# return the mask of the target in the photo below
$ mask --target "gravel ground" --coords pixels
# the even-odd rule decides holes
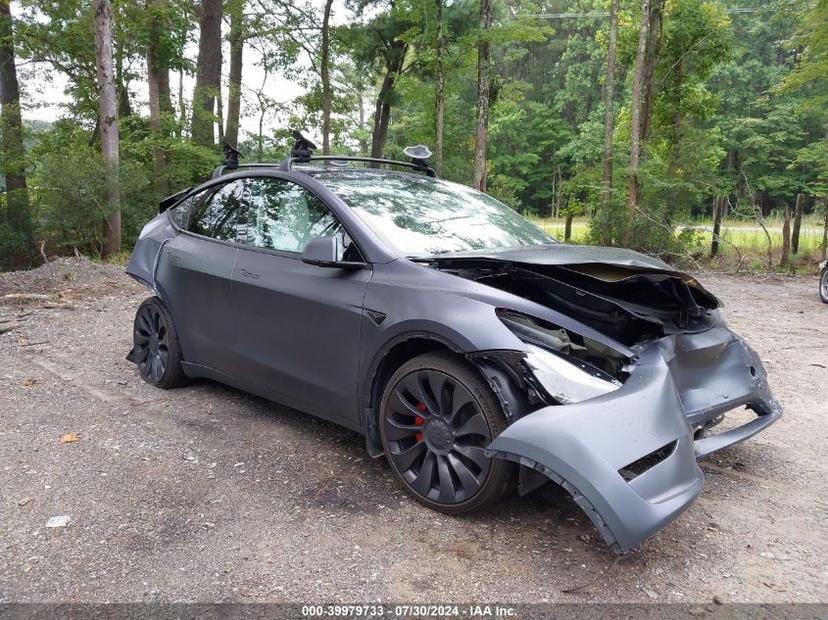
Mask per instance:
[[[787,409],[784,419],[747,443],[722,451],[702,465],[708,480],[700,499],[679,519],[618,564],[572,501],[559,495],[531,501],[514,497],[488,512],[460,518],[438,515],[411,501],[398,487],[384,461],[367,458],[360,436],[312,417],[207,381],[166,393],[144,384],[124,357],[129,349],[133,312],[147,293],[124,276],[119,268],[65,258],[29,273],[0,274],[0,293],[62,293],[55,304],[0,305],[0,328],[18,326],[0,336],[0,498],[0,602],[111,601],[506,601],[515,603],[556,601],[709,602],[715,597],[736,602],[825,602],[828,577],[828,513],[826,441],[828,437],[828,307],[818,302],[815,278],[757,278],[702,275],[702,280],[724,300],[730,324],[750,341],[765,360],[776,395]],[[45,528],[49,517],[70,515],[67,528]],[[78,442],[59,443],[66,433],[78,433]],[[576,593],[563,591],[588,583]]]

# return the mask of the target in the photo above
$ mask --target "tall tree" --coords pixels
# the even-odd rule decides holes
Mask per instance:
[[[618,24],[618,0],[611,0],[606,74],[604,86],[604,143],[602,156],[603,160],[603,172],[602,181],[603,185],[602,202],[605,218],[610,208],[613,170],[613,156],[612,152],[613,138],[614,110],[613,104]],[[609,241],[608,235],[602,234],[602,244],[606,245]]]
[[[33,230],[25,172],[25,157],[20,109],[19,88],[15,60],[13,23],[8,0],[0,0],[0,133],[2,137],[2,171],[5,177],[6,199],[5,214],[0,210],[0,230],[12,243],[0,243],[0,267],[21,267],[31,263],[34,257]]]
[[[649,137],[652,123],[653,107],[655,95],[654,82],[656,63],[660,46],[662,10],[664,0],[651,0],[648,15],[649,19],[647,40],[644,63],[644,69],[642,85],[640,122],[641,126],[641,139],[646,141]],[[693,50],[692,46],[685,50],[689,55]],[[681,59],[676,64],[681,65]]]
[[[195,87],[193,97],[191,130],[193,143],[208,146],[214,145],[214,130],[216,103],[220,88],[222,56],[221,51],[221,26],[223,5],[222,0],[202,0],[199,24],[200,28]]]
[[[168,26],[166,0],[148,0],[147,6],[148,24],[148,36],[146,50],[146,57],[149,98],[150,126],[156,142],[153,147],[153,175],[157,192],[163,196],[170,194],[171,190],[166,170],[168,164],[166,151],[159,142],[167,137],[161,115],[172,113],[169,68],[169,51],[162,43],[164,33]]]
[[[332,88],[330,74],[331,36],[330,22],[333,0],[326,0],[324,7],[321,34],[320,73],[322,89],[322,138],[324,155],[330,154],[331,109],[332,105]]]
[[[492,25],[492,5],[491,0],[480,0],[480,12],[479,23],[481,32],[478,46],[476,123],[474,159],[474,187],[481,191],[486,191],[486,160],[488,136],[488,123],[490,99],[490,33]]]
[[[228,94],[226,129],[224,133],[224,140],[234,146],[238,145],[240,117],[243,53],[245,41],[244,22],[244,0],[232,0],[227,4],[230,17],[230,31],[229,35],[230,51]]]
[[[392,103],[394,98],[396,82],[403,70],[405,59],[408,49],[408,45],[405,41],[395,38],[388,39],[383,36],[380,48],[384,66],[384,77],[376,98],[373,125],[371,148],[371,157],[382,158],[387,137]]]
[[[443,145],[444,123],[445,97],[444,50],[444,35],[443,0],[435,0],[437,32],[435,56],[435,161],[438,173],[442,170],[443,160]]]
[[[96,61],[101,143],[102,153],[105,170],[105,206],[108,214],[104,221],[104,228],[102,254],[104,258],[119,252],[121,247],[121,220],[119,186],[119,137],[118,133],[117,96],[114,76],[113,55],[113,15],[110,0],[95,0],[94,8]]]
[[[638,169],[641,146],[641,117],[642,91],[644,76],[646,48],[649,37],[650,16],[650,0],[642,0],[642,13],[632,87],[632,92],[630,106],[630,137],[629,180],[627,206],[631,225],[633,215],[637,207],[639,186],[638,177]]]

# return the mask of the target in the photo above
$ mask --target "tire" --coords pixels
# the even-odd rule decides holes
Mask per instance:
[[[820,297],[822,302],[828,304],[828,267],[824,267],[822,271],[820,277],[819,291]]]
[[[172,317],[165,305],[158,297],[151,297],[142,302],[136,312],[133,329],[133,349],[128,358],[135,363],[142,378],[148,383],[162,389],[168,389],[181,386],[187,383],[181,364],[182,359],[180,347]]]
[[[421,355],[403,364],[388,381],[380,405],[380,436],[388,462],[405,489],[421,503],[434,510],[449,514],[465,514],[496,503],[514,488],[515,464],[501,459],[489,459],[483,455],[483,448],[506,428],[507,422],[497,398],[489,386],[472,366],[452,354],[439,352]]]

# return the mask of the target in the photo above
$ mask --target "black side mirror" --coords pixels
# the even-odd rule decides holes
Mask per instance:
[[[365,263],[360,262],[344,261],[339,258],[343,253],[340,251],[341,241],[338,236],[327,236],[319,238],[313,239],[307,242],[303,251],[302,257],[302,261],[306,263],[322,267],[329,267],[349,269],[361,269],[366,267]]]

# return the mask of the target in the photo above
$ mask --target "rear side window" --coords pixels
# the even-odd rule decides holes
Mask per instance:
[[[196,211],[199,203],[204,199],[205,192],[201,192],[187,198],[179,203],[168,211],[170,217],[176,226],[185,230],[189,230],[192,217]]]
[[[220,240],[236,242],[244,238],[247,224],[246,184],[244,180],[237,180],[221,186],[206,197],[190,219],[188,230],[194,233]],[[193,197],[198,200],[199,196]]]
[[[307,242],[313,239],[340,233],[342,229],[341,224],[320,199],[299,185],[286,180],[262,177],[248,179],[249,193],[247,197],[249,205],[248,225],[244,242],[255,247],[294,253],[302,253]]]

